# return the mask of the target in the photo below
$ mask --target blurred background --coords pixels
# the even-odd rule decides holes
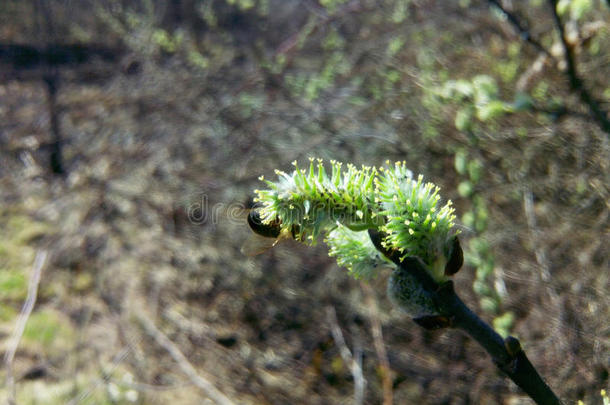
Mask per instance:
[[[239,248],[251,235],[241,210],[261,183],[258,176],[274,179],[274,169],[290,170],[293,159],[305,165],[309,156],[370,165],[399,160],[441,187],[443,197],[455,202],[467,264],[455,277],[458,291],[468,305],[502,334],[517,336],[536,367],[566,403],[601,404],[600,389],[607,388],[610,367],[609,208],[610,7],[602,0],[455,1],[421,0],[2,0],[0,8],[0,343],[6,358],[0,374],[0,400],[24,404],[201,404],[226,400],[238,404],[531,404],[512,382],[501,377],[484,351],[458,331],[426,332],[390,305],[385,295],[386,271],[368,283],[354,280],[329,257],[323,242],[312,248],[287,241],[253,258],[242,255]],[[20,340],[13,336],[35,274],[41,274],[36,301]]]

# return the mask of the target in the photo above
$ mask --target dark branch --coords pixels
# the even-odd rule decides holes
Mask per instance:
[[[426,319],[424,323],[415,321],[425,328],[428,323],[435,328],[439,327],[441,318],[449,320],[447,326],[461,329],[469,335],[487,351],[496,366],[539,405],[561,405],[561,402],[538,373],[521,348],[519,341],[513,337],[504,339],[464,304],[455,292],[452,280],[439,284],[431,277],[425,266],[418,258],[408,257],[401,261],[397,252],[384,248],[381,243],[382,237],[380,233],[369,229],[369,234],[374,245],[387,257],[402,269],[408,272],[421,282],[422,287],[430,294],[441,313],[437,316],[425,317],[424,318],[436,318],[430,322]]]
[[[508,21],[515,29],[518,32],[521,39],[526,41],[531,44],[537,49],[548,57],[552,57],[549,51],[538,41],[532,36],[530,32],[526,27],[516,15],[502,6],[501,1],[495,0],[488,0],[488,2],[499,9],[506,17]]]
[[[567,69],[566,73],[569,80],[571,89],[576,92],[583,103],[588,107],[590,115],[592,116],[603,131],[610,134],[610,121],[607,113],[600,108],[599,103],[586,88],[583,81],[579,76],[577,71],[574,51],[567,41],[564,27],[558,14],[556,8],[558,0],[548,0],[551,7],[554,23],[560,35],[560,39],[564,52]],[[533,37],[525,25],[518,16],[505,8],[500,0],[488,0],[488,3],[498,8],[506,17],[508,21],[515,29],[523,40],[529,43],[548,57],[553,58],[549,51],[537,40]]]
[[[606,133],[610,134],[610,121],[606,113],[600,108],[598,103],[586,88],[583,81],[578,75],[573,47],[567,42],[565,29],[557,12],[557,0],[549,0],[550,5],[554,22],[559,34],[561,43],[564,51],[564,55],[567,66],[567,73],[570,83],[571,88],[579,94],[581,101],[587,105],[591,114],[598,124]]]
[[[25,44],[10,44],[0,43],[0,63],[10,64],[16,69],[31,69],[43,66],[59,67],[80,65],[91,61],[97,58],[104,61],[115,62],[123,53],[123,49],[106,47],[101,45],[81,44],[50,44],[47,46],[37,46]]]
[[[44,77],[47,88],[47,101],[49,110],[50,122],[50,128],[52,136],[52,140],[50,146],[50,167],[53,174],[62,176],[66,174],[65,168],[63,162],[63,156],[62,149],[63,143],[60,129],[59,110],[57,103],[57,97],[59,78],[57,72],[52,72]]]
[[[521,348],[517,339],[510,337],[505,340],[465,305],[455,292],[451,280],[441,286],[437,293],[438,304],[453,320],[453,327],[463,330],[481,345],[488,353],[498,368],[504,373],[539,405],[560,405],[561,401],[544,381]]]

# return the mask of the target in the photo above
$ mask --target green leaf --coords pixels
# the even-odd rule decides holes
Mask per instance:
[[[473,184],[469,181],[462,181],[458,186],[458,192],[460,196],[464,197],[468,197],[473,193],[474,189]]]
[[[387,47],[387,51],[386,51],[388,56],[391,57],[395,56],[400,50],[403,46],[405,42],[405,39],[401,37],[395,37],[389,42]]]
[[[477,279],[482,280],[484,280],[488,277],[493,274],[494,270],[493,264],[492,262],[488,260],[480,264],[480,265],[476,270],[476,275]]]
[[[456,114],[455,120],[455,124],[456,128],[460,131],[464,131],[469,130],[472,124],[472,110],[470,107],[466,107],[459,110]]]
[[[499,305],[496,300],[490,297],[485,296],[487,297],[482,297],[480,300],[480,305],[483,311],[491,313],[495,313],[499,309]]]
[[[559,16],[563,17],[568,11],[570,7],[570,4],[571,0],[559,0],[556,5],[556,11]]]
[[[471,211],[469,211],[462,215],[462,221],[464,224],[466,226],[471,228],[474,227],[475,220],[475,216],[473,212]]]
[[[488,103],[477,108],[477,117],[480,121],[485,122],[497,118],[502,115],[508,111],[504,102],[499,100],[493,100]]]
[[[480,180],[483,167],[482,163],[477,159],[474,159],[468,162],[468,173],[471,181],[476,184]]]
[[[478,103],[483,103],[493,99],[497,97],[498,91],[498,87],[494,78],[488,75],[478,75],[473,78],[472,82],[474,87],[475,93],[475,101]]]
[[[491,290],[487,283],[481,280],[475,280],[473,283],[473,289],[475,293],[481,296],[489,295],[491,292]]]
[[[514,314],[509,311],[497,317],[493,321],[493,326],[496,331],[504,338],[508,336],[512,327],[514,323]]]
[[[591,10],[593,4],[591,0],[573,0],[570,5],[570,15],[571,19],[575,20],[579,20],[587,13]]]
[[[455,168],[457,172],[461,175],[464,175],[466,171],[467,163],[467,154],[465,150],[461,149],[456,152],[455,157]]]
[[[476,212],[476,227],[475,227],[478,232],[482,232],[483,231],[487,228],[488,216],[489,215],[487,210],[486,207],[482,206],[483,207],[477,207]]]

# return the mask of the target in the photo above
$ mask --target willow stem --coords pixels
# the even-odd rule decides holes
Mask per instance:
[[[452,327],[463,330],[483,347],[491,357],[495,365],[539,405],[560,405],[561,401],[546,383],[529,360],[517,339],[513,337],[503,338],[464,304],[454,290],[452,281],[448,281],[439,288],[436,295],[437,303],[446,316],[450,317]]]
[[[527,357],[518,340],[513,337],[503,338],[491,327],[468,308],[455,292],[452,280],[440,284],[433,280],[425,266],[418,258],[408,257],[401,261],[397,253],[386,249],[381,245],[382,235],[374,230],[369,230],[369,235],[374,245],[385,255],[403,270],[415,277],[430,295],[440,311],[439,318],[443,318],[444,322],[430,323],[416,322],[420,325],[428,328],[451,327],[461,329],[481,345],[491,357],[495,365],[539,405],[562,405],[561,401],[544,381]]]

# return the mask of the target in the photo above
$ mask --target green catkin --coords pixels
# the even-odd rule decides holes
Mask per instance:
[[[321,159],[310,158],[309,170],[300,169],[297,162],[292,162],[295,170],[290,174],[277,170],[278,181],[274,182],[262,179],[269,188],[256,191],[260,217],[265,224],[279,219],[283,229],[298,229],[295,238],[314,245],[321,234],[325,234],[330,253],[357,278],[373,276],[377,266],[384,263],[384,259],[371,243],[366,230],[372,229],[383,232],[382,244],[386,249],[399,251],[401,260],[409,256],[419,257],[427,266],[434,279],[439,282],[445,280],[444,269],[449,244],[457,232],[453,229],[455,217],[450,200],[440,208],[439,188],[431,183],[424,183],[421,174],[415,180],[411,171],[407,169],[405,162],[398,162],[377,168],[365,166],[359,167],[330,160],[331,170],[327,172]]]

